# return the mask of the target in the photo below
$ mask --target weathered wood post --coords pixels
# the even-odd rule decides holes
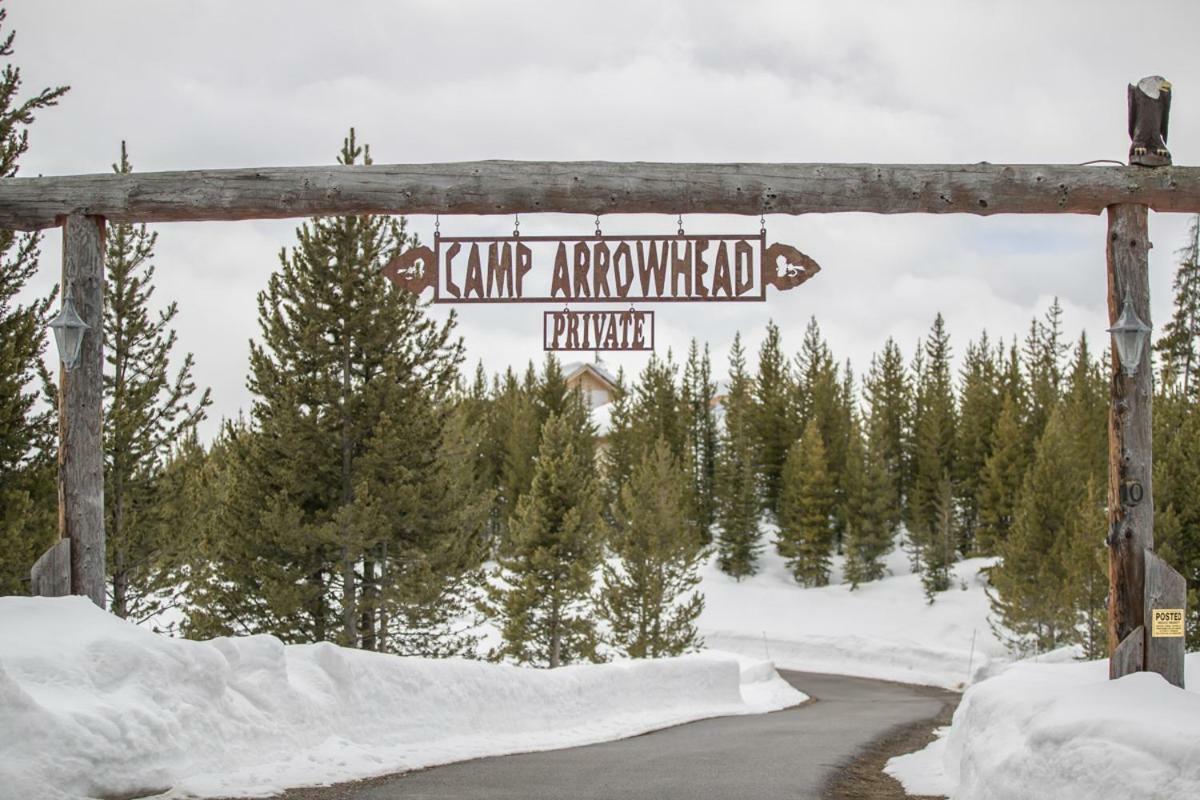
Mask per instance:
[[[59,369],[59,422],[58,481],[60,538],[70,540],[70,593],[89,596],[101,609],[105,607],[105,553],[102,409],[104,250],[104,220],[100,217],[70,213],[63,222],[63,292],[71,288],[77,313],[90,328],[84,335],[78,364],[71,370]]]
[[[1126,376],[1117,347],[1112,347],[1109,429],[1109,478],[1108,497],[1110,565],[1109,623],[1110,677],[1115,679],[1135,671],[1152,670],[1181,688],[1184,682],[1183,610],[1186,587],[1183,577],[1154,554],[1154,535],[1152,419],[1153,379],[1148,339],[1142,350],[1135,374]],[[1148,209],[1143,205],[1121,204],[1109,207],[1107,255],[1109,317],[1115,324],[1127,299],[1139,319],[1150,324],[1148,269]]]
[[[1115,346],[1111,354],[1111,398],[1109,418],[1108,540],[1110,559],[1109,631],[1110,675],[1113,679],[1144,668],[1141,627],[1144,621],[1145,549],[1153,549],[1152,450],[1151,427],[1152,382],[1149,347],[1145,347],[1135,376],[1127,377],[1123,369]],[[1107,270],[1109,320],[1114,325],[1121,312],[1124,299],[1128,297],[1140,319],[1150,324],[1148,269],[1148,210],[1144,205],[1121,204],[1108,207]],[[1131,493],[1130,488],[1140,483],[1140,490]]]

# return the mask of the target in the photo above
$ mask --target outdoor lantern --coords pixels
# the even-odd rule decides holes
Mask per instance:
[[[1124,299],[1121,312],[1113,327],[1108,329],[1114,340],[1119,361],[1126,377],[1132,377],[1137,373],[1146,341],[1152,328],[1137,316],[1127,291]]]
[[[68,285],[60,311],[56,317],[49,322],[49,327],[52,328],[63,367],[69,371],[78,364],[84,332],[90,328],[81,318],[76,311],[71,296],[71,287]]]

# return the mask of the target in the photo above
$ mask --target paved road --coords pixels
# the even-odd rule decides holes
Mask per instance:
[[[479,759],[362,783],[332,787],[303,797],[356,800],[481,799],[544,800],[566,798],[684,800],[751,798],[758,800],[817,798],[829,777],[871,742],[895,727],[936,717],[949,695],[935,690],[856,678],[781,671],[782,676],[816,700],[804,706],[770,714],[705,720],[620,741],[554,751]]]

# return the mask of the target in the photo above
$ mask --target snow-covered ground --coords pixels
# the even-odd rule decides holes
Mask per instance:
[[[1021,800],[1047,796],[1060,800],[1113,800],[1200,797],[1200,693],[1200,653],[1187,655],[1185,684],[1193,689],[1186,691],[1172,686],[1155,673],[1139,673],[1114,681],[1108,680],[1107,661],[1067,663],[1021,662],[968,689],[948,729],[925,750],[890,760],[886,771],[901,781],[910,794],[944,794],[956,800]]]
[[[328,644],[286,646],[271,636],[214,639],[205,643],[172,639],[119,620],[78,597],[52,599],[0,597],[0,800],[27,800],[135,796],[167,791],[169,796],[262,795],[285,787],[341,781],[487,755],[556,748],[614,739],[705,717],[763,712],[793,705],[806,699],[780,679],[770,664],[716,655],[539,670],[471,661],[406,658],[344,649]]]
[[[855,591],[841,581],[841,559],[835,558],[831,586],[806,589],[798,587],[771,543],[760,553],[758,574],[738,582],[719,571],[713,559],[703,568],[701,587],[707,603],[698,625],[707,647],[770,660],[782,668],[850,675],[957,689],[982,677],[1009,660],[1003,645],[997,640],[987,622],[989,606],[980,569],[993,562],[989,559],[972,559],[955,564],[951,590],[938,594],[933,605],[926,602],[919,576],[912,574],[906,553],[896,549],[887,557],[888,577],[861,585]]]

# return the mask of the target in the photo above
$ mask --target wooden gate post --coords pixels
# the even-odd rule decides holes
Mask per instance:
[[[1108,541],[1110,560],[1109,629],[1110,678],[1145,669],[1141,643],[1123,643],[1131,634],[1141,639],[1144,619],[1145,550],[1153,548],[1152,437],[1151,425],[1152,379],[1149,345],[1147,341],[1135,376],[1125,377],[1114,345],[1111,349],[1111,399],[1109,421]],[[1109,320],[1115,324],[1127,295],[1139,317],[1150,324],[1148,269],[1148,209],[1145,205],[1119,204],[1108,207],[1107,270]],[[1140,491],[1129,491],[1134,484],[1140,484]]]
[[[1187,587],[1184,578],[1154,553],[1152,472],[1153,466],[1152,435],[1153,374],[1148,340],[1134,377],[1125,376],[1116,348],[1112,347],[1109,434],[1108,538],[1110,561],[1109,630],[1110,679],[1145,670],[1156,672],[1182,689],[1184,681],[1184,642],[1181,622],[1176,628],[1155,624],[1154,613],[1157,609],[1173,610],[1182,622]],[[1139,318],[1146,323],[1150,322],[1148,271],[1148,211],[1145,205],[1121,204],[1108,207],[1107,275],[1109,317],[1115,324],[1127,296]]]
[[[102,408],[104,253],[104,220],[100,217],[70,213],[63,223],[63,250],[62,291],[71,290],[77,313],[90,328],[84,333],[78,365],[70,371],[59,368],[59,422],[58,481],[60,538],[70,540],[70,594],[85,595],[103,609],[106,604],[106,574]]]

